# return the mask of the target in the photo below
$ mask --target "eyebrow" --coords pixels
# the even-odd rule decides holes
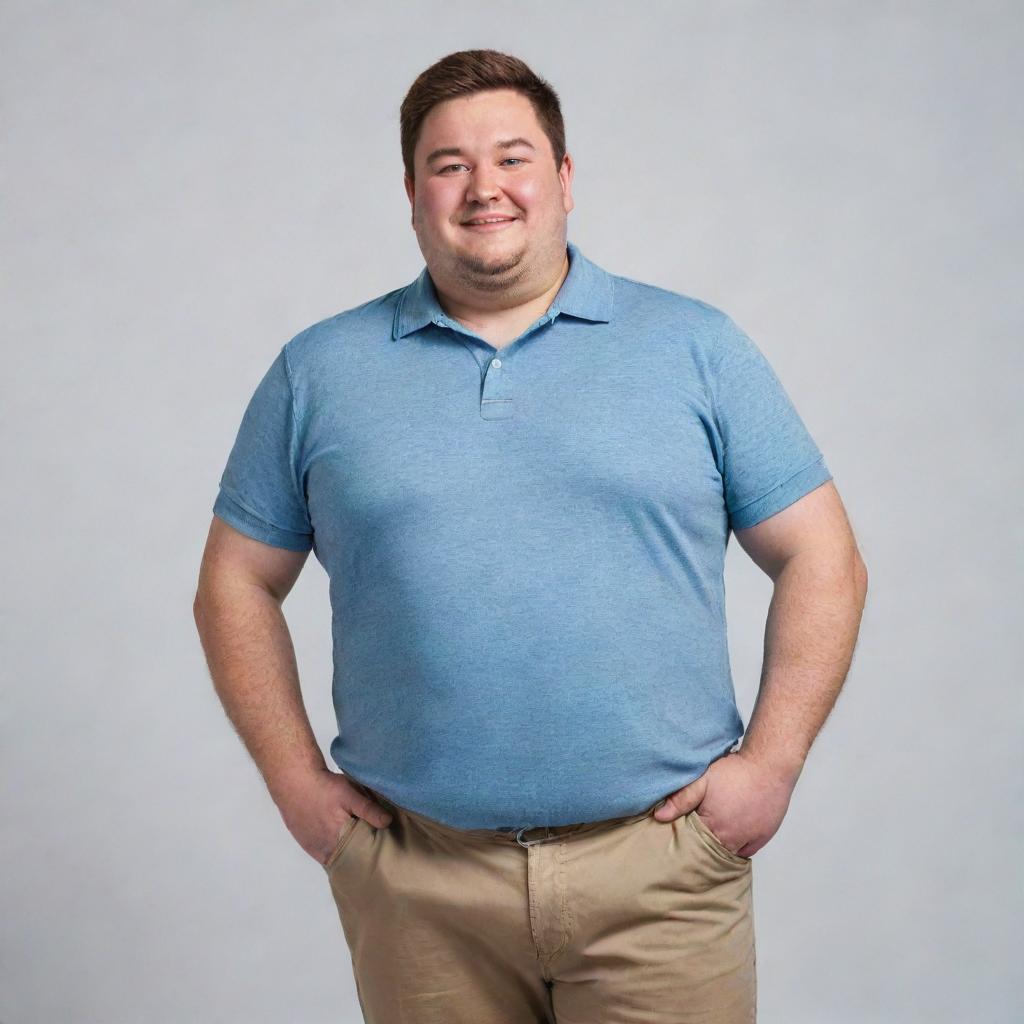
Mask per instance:
[[[457,147],[444,147],[433,150],[427,157],[425,162],[429,165],[438,158],[446,156],[460,156],[464,155],[462,150]],[[498,141],[495,145],[497,149],[506,150],[518,146],[523,146],[533,150],[537,149],[534,145],[526,139],[521,137],[511,139]]]

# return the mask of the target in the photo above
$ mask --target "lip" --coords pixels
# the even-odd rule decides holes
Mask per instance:
[[[463,222],[462,226],[470,230],[481,232],[487,232],[504,229],[517,222],[518,218],[512,217],[505,220],[490,223],[480,224],[475,224],[467,222]]]

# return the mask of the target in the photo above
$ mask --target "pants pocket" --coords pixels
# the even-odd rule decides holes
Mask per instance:
[[[734,852],[724,845],[695,809],[686,815],[686,820],[707,846],[715,853],[734,864],[745,865],[751,863],[751,859]]]
[[[348,844],[358,825],[363,819],[352,814],[349,819],[341,827],[335,846],[327,860],[323,865],[326,871],[331,871],[337,864],[344,850]]]

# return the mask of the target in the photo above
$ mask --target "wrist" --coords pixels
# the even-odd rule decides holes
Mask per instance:
[[[268,790],[275,804],[288,799],[297,792],[304,791],[328,774],[332,774],[326,765],[322,761],[318,763],[295,764],[279,767],[272,771],[265,772],[264,777]]]
[[[761,750],[744,742],[736,753],[763,772],[792,788],[800,777],[805,761],[805,756],[794,752]]]

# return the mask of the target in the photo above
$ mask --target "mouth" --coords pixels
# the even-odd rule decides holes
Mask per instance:
[[[482,232],[490,232],[504,229],[515,223],[519,219],[514,217],[487,217],[485,218],[475,218],[462,224],[463,227],[473,231]]]

